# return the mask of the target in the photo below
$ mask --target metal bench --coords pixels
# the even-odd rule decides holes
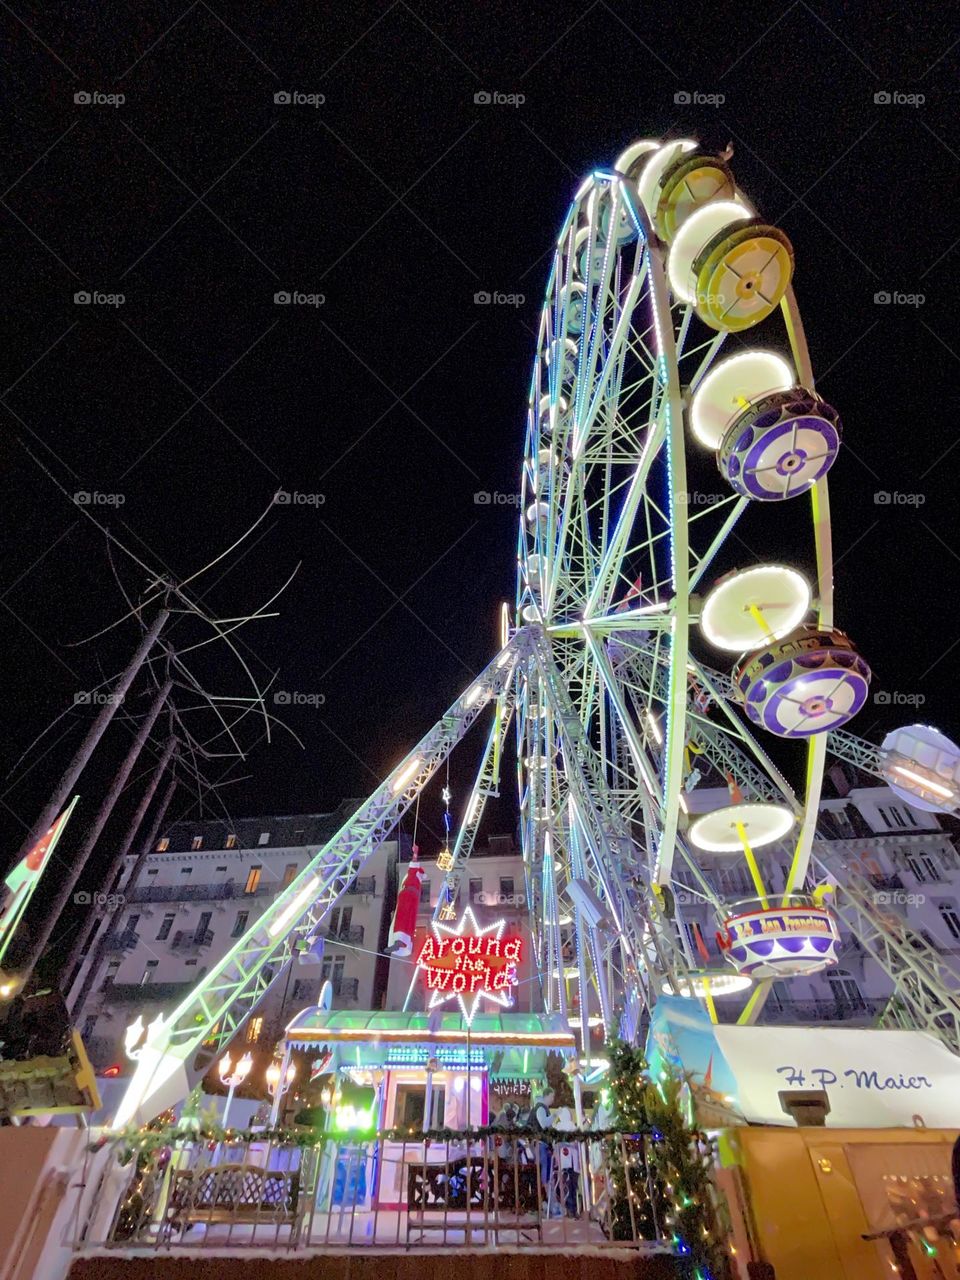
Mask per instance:
[[[179,1169],[173,1171],[165,1213],[165,1225],[168,1232],[175,1230],[184,1232],[196,1224],[235,1224],[274,1226],[289,1226],[291,1244],[298,1238],[302,1214],[299,1171],[268,1170],[251,1164],[226,1163],[193,1169]]]

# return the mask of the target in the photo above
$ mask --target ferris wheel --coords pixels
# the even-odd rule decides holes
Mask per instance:
[[[662,990],[708,997],[775,977],[814,972],[833,962],[839,932],[827,906],[804,893],[829,732],[843,726],[866,700],[871,670],[847,636],[835,628],[827,474],[840,448],[839,414],[818,396],[791,283],[794,253],[783,231],[764,222],[737,185],[728,160],[685,140],[641,141],[582,183],[561,229],[546,290],[529,399],[518,547],[516,626],[535,628],[534,657],[520,669],[517,706],[522,830],[548,1007],[611,1025],[610,993],[618,983],[648,1006]],[[717,910],[720,968],[675,925],[675,883],[690,885]],[[746,864],[754,898],[727,913],[711,882],[716,856]],[[805,787],[796,792],[766,749],[773,736],[806,749]],[[696,817],[696,783],[710,778],[728,786],[730,803]],[[709,664],[725,653],[735,664],[729,680]],[[789,851],[786,875],[766,853]],[[593,774],[583,786],[583,762],[590,759]]]
[[[437,862],[444,875],[433,923],[447,934],[489,797],[499,794],[508,734],[515,725],[520,821],[528,906],[543,1007],[579,1033],[583,1060],[589,1067],[593,1029],[637,1039],[644,1016],[664,992],[701,1000],[715,1020],[717,998],[750,989],[739,1021],[754,1021],[773,980],[815,973],[835,962],[841,919],[892,978],[899,1016],[940,1036],[960,1053],[960,978],[919,938],[899,940],[851,874],[831,907],[826,890],[832,869],[811,856],[827,751],[876,776],[916,807],[954,813],[960,806],[960,748],[928,725],[897,729],[876,748],[843,728],[867,699],[870,667],[835,621],[827,475],[840,447],[840,415],[818,395],[791,282],[794,253],[783,231],[764,222],[737,185],[728,159],[682,140],[640,140],[578,189],[558,236],[540,319],[522,464],[515,605],[501,611],[501,650],[176,1008],[152,1023],[115,1123],[147,1119],[184,1096],[298,957],[309,957],[331,911],[483,714],[492,714],[475,781]],[[718,931],[712,948],[685,918],[684,896],[711,910]],[[752,896],[733,903],[720,889],[725,867],[745,872]]]

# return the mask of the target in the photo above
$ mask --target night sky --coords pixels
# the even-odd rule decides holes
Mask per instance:
[[[2,716],[4,845],[11,856],[94,711],[74,698],[120,668],[140,631],[125,615],[158,571],[183,581],[226,548],[267,509],[276,491],[320,497],[273,507],[244,545],[189,588],[210,615],[228,619],[258,608],[301,566],[271,617],[235,635],[242,657],[304,749],[280,729],[270,745],[252,714],[238,730],[250,759],[208,764],[208,777],[242,778],[206,804],[209,815],[320,811],[371,789],[495,652],[499,601],[512,597],[516,507],[474,503],[475,492],[516,493],[530,365],[549,248],[580,177],[642,135],[693,133],[715,149],[734,143],[733,171],[760,211],[792,237],[796,281],[820,392],[841,411],[845,446],[831,474],[838,623],[858,641],[891,701],[926,698],[923,707],[869,704],[851,728],[874,741],[895,724],[926,718],[957,737],[957,499],[960,144],[955,134],[960,26],[931,4],[775,4],[407,4],[67,4],[18,0],[0,10],[8,104],[1,213],[9,335],[0,350],[5,491],[0,610],[5,678]],[[184,658],[210,693],[251,695],[248,676],[220,644]],[[131,733],[118,719],[79,789],[88,815]],[[112,495],[88,507],[150,571],[107,542],[64,492]],[[183,650],[211,632],[180,615],[168,635]],[[209,712],[183,712],[200,738],[217,732]],[[519,305],[476,305],[478,290],[522,296]],[[479,743],[452,775],[461,801]],[[182,788],[171,816],[197,813],[196,794]],[[274,303],[279,292],[323,297],[321,305]],[[79,291],[124,297],[122,304],[73,302]],[[779,553],[772,541],[744,552],[744,563]],[[508,831],[515,820],[507,798],[491,825]],[[30,741],[65,710],[57,726],[18,764]],[[430,796],[423,821],[439,827],[439,797]],[[523,102],[474,102],[477,93],[522,96]],[[78,93],[126,100],[74,102]]]

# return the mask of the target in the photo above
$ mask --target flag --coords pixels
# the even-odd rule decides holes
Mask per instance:
[[[76,795],[42,838],[5,878],[2,905],[0,909],[0,963],[3,958],[30,899],[49,861],[54,848],[78,800]]]

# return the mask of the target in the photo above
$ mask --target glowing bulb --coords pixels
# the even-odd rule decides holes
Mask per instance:
[[[407,783],[414,777],[421,765],[421,758],[417,755],[408,765],[394,781],[391,788],[394,794],[402,790]]]

